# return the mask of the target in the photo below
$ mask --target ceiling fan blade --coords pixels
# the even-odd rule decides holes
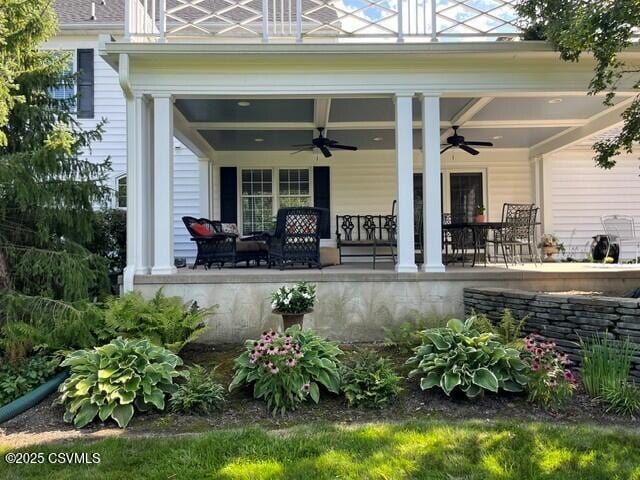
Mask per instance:
[[[478,146],[483,146],[492,147],[493,145],[493,143],[492,142],[480,141],[465,141],[466,146],[467,145]]]
[[[440,151],[441,154],[453,147],[453,145],[448,145],[448,146]]]
[[[304,147],[313,148],[314,146],[313,144],[307,143],[305,144],[295,144],[290,146],[293,147]]]
[[[358,149],[359,148],[355,146],[343,145],[337,144],[333,144],[332,143],[331,148],[342,149],[342,150],[357,151]]]
[[[320,150],[323,154],[325,158],[328,158],[332,156],[332,154],[330,150],[324,145],[323,145],[319,147]]]
[[[480,152],[472,148],[465,144],[463,144],[459,146],[459,148],[473,155],[478,155],[479,153]]]
[[[293,155],[306,151],[312,151],[314,147],[312,146],[307,146],[309,147],[302,148],[290,153],[292,155]]]

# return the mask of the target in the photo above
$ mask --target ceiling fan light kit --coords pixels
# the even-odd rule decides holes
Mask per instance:
[[[441,154],[452,148],[458,148],[474,156],[479,154],[479,151],[472,147],[492,147],[494,143],[485,141],[467,141],[464,136],[459,135],[457,133],[459,126],[451,126],[454,132],[453,135],[447,138],[446,143],[440,146],[444,147],[440,152]]]

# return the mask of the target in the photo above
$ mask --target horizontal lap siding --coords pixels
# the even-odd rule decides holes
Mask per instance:
[[[604,170],[595,166],[592,151],[567,151],[549,158],[544,165],[552,171],[545,177],[551,180],[552,220],[554,233],[564,242],[568,255],[583,257],[588,253],[593,236],[602,232],[601,216],[616,214],[633,216],[640,225],[640,179],[638,175],[638,159],[632,155],[621,157],[613,170]],[[634,252],[628,247],[621,252],[624,258],[633,258]]]
[[[109,186],[115,189],[117,177],[126,174],[127,165],[126,146],[126,105],[124,96],[119,83],[117,74],[97,53],[98,45],[96,39],[60,36],[48,44],[46,48],[59,48],[67,50],[75,50],[79,48],[94,48],[94,119],[80,119],[81,126],[86,129],[94,128],[101,118],[107,119],[102,140],[91,145],[91,151],[85,152],[89,159],[98,162],[110,157],[112,165],[112,172],[109,178]],[[174,237],[176,257],[186,257],[190,260],[195,259],[195,251],[180,218],[184,215],[199,216],[199,172],[197,159],[186,147],[176,148],[174,163]],[[175,145],[180,145],[177,139]]]

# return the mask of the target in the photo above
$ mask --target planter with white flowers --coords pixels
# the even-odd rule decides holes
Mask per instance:
[[[282,316],[284,330],[296,324],[302,327],[303,323],[304,315],[312,312],[316,297],[316,286],[305,282],[301,282],[292,287],[283,286],[273,293],[271,305],[274,313]]]

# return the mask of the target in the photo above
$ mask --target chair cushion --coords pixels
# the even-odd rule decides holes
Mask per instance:
[[[240,235],[237,225],[234,223],[222,223],[221,225],[223,234],[224,233],[231,234],[238,236]]]
[[[236,244],[236,252],[258,252],[266,249],[266,245],[264,242],[256,241],[237,241]]]
[[[214,233],[208,228],[206,226],[196,222],[195,222],[190,225],[190,226],[197,236],[204,237],[211,237]]]

